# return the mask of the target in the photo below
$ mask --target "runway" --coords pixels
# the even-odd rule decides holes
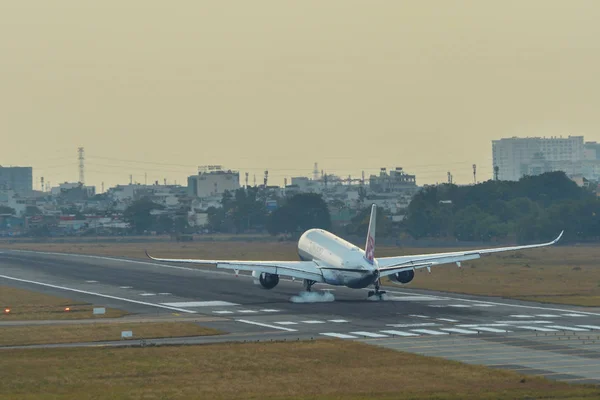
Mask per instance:
[[[334,287],[331,292],[336,301],[320,303],[294,303],[289,300],[301,290],[301,283],[282,280],[273,290],[264,290],[247,275],[238,276],[208,267],[195,267],[116,258],[2,250],[0,254],[0,284],[24,288],[124,310],[149,317],[171,316],[203,318],[202,325],[224,330],[232,334],[216,338],[161,339],[147,341],[154,343],[202,343],[227,340],[286,340],[330,338],[361,341],[400,350],[500,368],[567,381],[600,384],[600,309],[540,304],[511,300],[416,290],[406,287],[388,288],[388,301],[379,302],[366,300],[366,291]],[[316,290],[330,287],[314,285]],[[118,342],[106,345],[123,345]]]

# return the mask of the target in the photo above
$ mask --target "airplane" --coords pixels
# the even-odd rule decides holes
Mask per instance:
[[[381,278],[389,277],[392,282],[401,285],[410,283],[414,278],[416,270],[426,268],[431,272],[431,267],[444,264],[456,264],[460,267],[463,261],[478,259],[482,256],[500,252],[522,250],[553,245],[561,239],[564,231],[552,242],[536,244],[442,253],[388,257],[375,257],[376,205],[372,204],[368,232],[364,250],[333,234],[322,229],[310,229],[303,233],[298,242],[298,254],[301,261],[263,261],[182,259],[155,258],[146,253],[149,258],[159,262],[205,264],[214,265],[218,268],[234,270],[236,275],[241,271],[251,271],[253,276],[264,289],[272,289],[278,285],[281,276],[302,279],[305,292],[311,292],[312,286],[317,283],[338,286],[344,286],[354,289],[362,289],[373,285],[374,290],[369,290],[368,298],[382,299],[385,292],[381,290]]]

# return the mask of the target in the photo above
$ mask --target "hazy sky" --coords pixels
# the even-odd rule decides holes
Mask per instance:
[[[86,150],[86,184],[128,183],[130,173],[139,182],[167,179],[181,183],[201,165],[218,164],[262,177],[262,170],[269,169],[272,183],[281,184],[285,176],[310,175],[315,161],[328,172],[359,176],[363,169],[368,175],[382,167],[400,166],[417,175],[418,184],[446,181],[446,172],[452,170],[456,183],[470,182],[473,162],[478,165],[479,179],[491,178],[491,139],[513,136],[585,135],[586,140],[600,140],[600,0],[449,1],[256,0],[218,1],[111,0],[95,1],[67,0],[0,0],[0,165],[33,165],[36,189],[41,176],[52,183],[78,180],[77,146]]]

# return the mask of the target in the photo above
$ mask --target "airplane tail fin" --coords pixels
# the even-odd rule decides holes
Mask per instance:
[[[376,229],[376,208],[377,208],[375,204],[373,204],[371,210],[370,218],[367,237],[365,248],[365,257],[369,263],[374,264],[375,235]]]

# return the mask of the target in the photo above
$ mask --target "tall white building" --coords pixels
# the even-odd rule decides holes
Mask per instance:
[[[239,171],[223,170],[221,166],[209,166],[200,168],[198,175],[188,177],[188,188],[189,194],[201,198],[213,197],[222,195],[226,191],[234,191],[240,188],[239,177]]]
[[[537,175],[545,172],[558,171],[563,171],[570,176],[582,173],[582,165],[584,158],[584,136],[569,136],[565,138],[561,137],[506,138],[492,141],[493,167],[498,167],[498,179],[516,181],[526,175]]]

